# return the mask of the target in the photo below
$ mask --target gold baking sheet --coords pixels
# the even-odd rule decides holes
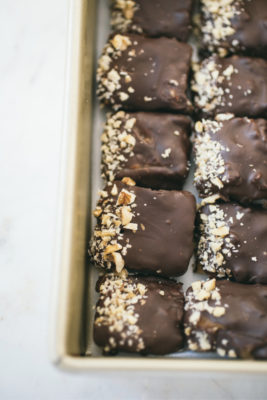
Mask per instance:
[[[202,354],[189,352],[181,352],[163,357],[148,357],[121,355],[114,357],[103,357],[99,349],[93,344],[92,335],[93,307],[95,303],[95,291],[96,269],[88,266],[87,245],[90,235],[88,226],[92,228],[91,210],[97,201],[98,191],[102,184],[100,176],[100,138],[104,116],[96,99],[94,78],[97,58],[105,43],[109,32],[109,19],[108,0],[71,0],[69,38],[65,94],[66,102],[62,141],[61,177],[60,181],[56,249],[55,254],[55,279],[54,283],[51,342],[51,356],[54,363],[61,368],[75,370],[119,370],[202,371],[267,372],[267,361],[222,360],[212,353]],[[178,280],[183,282],[185,288],[198,277],[189,266],[188,272]],[[192,187],[192,177],[189,177],[185,188],[194,191]]]

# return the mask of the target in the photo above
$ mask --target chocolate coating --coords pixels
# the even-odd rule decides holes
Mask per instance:
[[[234,203],[222,203],[224,204],[206,205],[199,210],[199,221],[198,232],[199,238],[197,255],[198,262],[205,272],[220,278],[228,277],[233,280],[244,283],[256,283],[267,284],[267,251],[266,247],[267,229],[267,211],[260,208],[252,207],[246,208]]]
[[[162,190],[156,191],[150,189],[127,185],[116,180],[114,185],[107,186],[98,204],[95,215],[98,215],[97,224],[91,244],[91,256],[96,264],[109,269],[115,266],[118,273],[124,266],[130,270],[145,273],[153,273],[168,277],[181,275],[186,272],[193,249],[193,237],[195,213],[195,198],[191,193],[184,191],[166,191]],[[103,241],[109,235],[110,239]],[[109,248],[110,245],[117,246]],[[116,252],[115,256],[111,253]]]
[[[104,104],[111,106],[116,110],[120,108],[127,110],[151,111],[156,110],[174,110],[183,113],[187,113],[192,111],[192,106],[187,96],[188,78],[192,49],[188,44],[178,42],[176,39],[162,38],[153,39],[131,34],[122,36],[118,34],[111,38],[109,42],[104,49],[102,56],[99,61],[99,66],[97,72],[98,88],[97,92],[100,99]]]
[[[191,121],[188,117],[181,115],[137,112],[139,113],[126,113],[121,111],[111,116],[109,116],[102,137],[102,169],[103,175],[108,180],[112,181],[115,179],[119,180],[125,177],[129,177],[133,179],[137,185],[157,189],[181,189],[189,170],[188,162],[190,150],[190,146],[189,133],[191,129]]]
[[[202,6],[202,29],[204,45],[211,51],[216,50],[235,53],[244,53],[255,56],[256,55],[267,58],[267,4],[266,0],[249,0],[251,1],[237,0],[233,1],[231,5],[219,1],[218,3],[222,3],[220,11],[214,9],[209,1],[201,0]],[[227,19],[230,24],[225,24]]]
[[[201,197],[206,197],[211,195],[217,193],[226,200],[236,200],[245,204],[256,200],[267,199],[267,121],[263,119],[233,118],[227,116],[231,119],[219,121],[204,120],[196,124],[196,128],[201,130],[201,132],[197,132],[195,140],[195,150],[196,162],[195,183]],[[227,117],[224,115],[218,117]]]
[[[193,81],[192,90],[197,93],[195,97],[195,103],[200,113],[204,116],[212,116],[221,113],[232,113],[236,116],[259,117],[267,118],[267,61],[259,58],[253,58],[238,56],[234,56],[224,59],[217,56],[211,56],[196,67],[195,76]]]
[[[216,282],[216,288],[211,290],[206,290],[201,283],[202,294],[198,288],[198,284],[193,285],[188,290],[186,296],[185,316],[184,321],[189,347],[193,350],[200,351],[217,351],[219,355],[223,356],[227,355],[231,357],[267,359],[267,286],[259,285],[246,285],[225,280]],[[208,285],[212,286],[213,281],[208,281]]]
[[[97,288],[100,293],[100,298],[97,304],[94,326],[94,339],[96,344],[104,348],[104,352],[113,354],[119,351],[132,352],[139,352],[143,354],[153,354],[162,355],[177,351],[183,346],[183,327],[182,322],[183,316],[184,298],[182,290],[182,285],[170,280],[158,279],[151,277],[134,277],[122,278],[111,275],[107,275],[97,283]]]
[[[133,0],[130,5],[128,1],[114,0],[112,2],[112,26],[114,30],[123,33],[130,32],[143,34],[152,37],[161,37],[159,36],[174,37],[181,41],[186,41],[191,30],[191,22],[192,0]]]

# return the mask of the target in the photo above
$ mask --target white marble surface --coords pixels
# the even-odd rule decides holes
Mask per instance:
[[[0,69],[0,124],[1,128],[0,158],[1,162],[0,177],[1,186],[0,205],[0,399],[97,399],[101,398],[118,399],[266,399],[267,383],[266,376],[186,374],[105,374],[100,373],[82,374],[62,373],[50,364],[48,352],[48,324],[49,304],[53,275],[52,264],[59,168],[60,142],[63,96],[68,0],[0,0],[0,38],[1,48]]]

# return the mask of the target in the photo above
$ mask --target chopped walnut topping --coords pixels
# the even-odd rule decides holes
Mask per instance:
[[[125,189],[124,190],[123,188],[118,197],[117,204],[120,205],[128,205],[133,203],[136,197],[134,193],[132,193]]]
[[[113,182],[116,176],[116,172],[121,170],[127,162],[129,158],[133,156],[133,152],[136,142],[135,138],[131,133],[136,123],[136,119],[130,117],[130,115],[122,111],[120,111],[113,115],[108,117],[103,133],[101,137],[102,145],[101,149],[102,151],[102,176]],[[130,178],[124,178],[123,182],[130,185],[134,185],[134,181]]]
[[[204,281],[197,281],[192,283],[192,290],[187,293],[185,307],[185,311],[189,314],[188,323],[185,323],[185,334],[190,337],[188,344],[190,349],[196,351],[196,350],[205,351],[213,349],[217,343],[212,343],[212,337],[208,335],[208,333],[204,331],[201,326],[201,314],[206,312],[216,318],[219,318],[226,313],[226,308],[221,303],[221,297],[219,289],[216,286],[216,280],[214,279]],[[205,314],[203,316],[205,319]]]
[[[163,153],[162,152],[161,157],[165,159],[166,158],[168,158],[171,152],[171,148],[166,148],[168,149],[165,149]]]
[[[110,41],[113,46],[116,50],[124,51],[125,50],[132,44],[130,39],[129,38],[129,37],[118,34],[117,33]]]
[[[113,0],[113,5],[111,19],[111,23],[112,27],[115,31],[119,31],[124,33],[127,32],[130,26],[133,31],[140,33],[142,33],[141,27],[133,23],[133,18],[136,11],[139,7],[134,0]]]
[[[207,59],[203,61],[200,65],[196,64],[194,66],[194,78],[192,82],[192,90],[196,92],[195,101],[198,107],[207,113],[213,111],[217,106],[225,103],[231,99],[233,95],[230,90],[230,83],[231,75],[239,72],[231,65],[227,66],[223,71],[222,65],[216,63],[216,59],[212,56]],[[222,85],[223,82],[229,85],[229,87],[223,90]]]
[[[230,229],[229,224],[231,224],[222,210],[219,205],[209,205],[209,213],[200,213],[200,237],[197,252],[199,262],[203,269],[203,270],[214,273],[219,277],[231,276],[231,271],[224,268],[225,260],[223,254],[231,255],[233,251],[237,251],[237,249],[231,241]]]
[[[135,186],[136,184],[136,182],[132,179],[129,177],[124,177],[122,180],[122,182],[130,186]]]
[[[116,64],[112,69],[111,66],[112,62],[118,58],[124,50],[125,51],[132,44],[130,38],[126,36],[118,34],[112,38],[104,48],[103,52],[100,58],[98,63],[97,74],[97,78],[98,86],[97,93],[100,99],[105,102],[111,100],[114,109],[118,109],[120,105],[115,103],[114,99],[112,99],[112,95],[116,92],[121,102],[125,101],[129,98],[129,94],[125,92],[120,91],[121,87],[121,79],[124,78],[126,83],[130,82],[131,78],[129,74],[125,71],[118,70]],[[132,91],[130,89],[129,93]]]
[[[227,51],[222,46],[224,41],[235,33],[232,22],[235,17],[240,14],[242,6],[242,0],[201,0],[202,11],[204,18],[204,24],[201,25],[201,29],[203,34],[203,41],[208,47],[208,49],[212,52],[217,49],[221,55],[226,55]],[[238,46],[239,42],[236,39],[232,41],[232,46],[234,47]],[[231,43],[230,39],[228,43]]]
[[[196,167],[194,178],[194,182],[197,186],[201,186],[206,196],[212,195],[214,190],[214,186],[220,189],[223,187],[226,180],[224,159],[222,155],[224,151],[228,151],[229,149],[224,147],[219,141],[213,139],[214,134],[221,129],[223,123],[209,120],[202,120],[202,122],[196,124],[196,128],[197,132],[195,136],[194,143]]]
[[[136,195],[130,191],[124,188],[118,193],[118,188],[116,184],[114,184],[110,191],[110,195],[107,200],[101,199],[97,208],[100,217],[95,229],[93,237],[90,243],[90,248],[89,252],[96,264],[104,268],[110,269],[115,266],[116,272],[121,273],[125,265],[124,257],[126,256],[128,248],[132,248],[128,238],[125,245],[123,238],[123,230],[126,229],[131,230],[135,233],[138,229],[138,224],[133,222],[135,215],[134,209],[136,205],[134,202]]]
[[[110,333],[115,332],[119,335],[119,343],[116,343],[114,337],[110,335],[109,342],[109,346],[104,350],[109,352],[110,348],[116,348],[118,344],[123,345],[127,343],[130,347],[134,342],[137,347],[137,351],[141,351],[144,347],[144,342],[142,336],[142,331],[138,325],[139,318],[139,314],[134,310],[137,303],[142,306],[146,303],[147,295],[146,296],[147,288],[144,284],[134,282],[133,280],[109,274],[100,287],[100,301],[96,309],[97,314],[94,322],[96,326],[107,326]]]

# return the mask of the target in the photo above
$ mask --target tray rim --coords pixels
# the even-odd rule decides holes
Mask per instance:
[[[74,203],[74,174],[72,170],[75,165],[76,147],[69,144],[75,142],[79,127],[78,120],[79,116],[78,107],[81,91],[81,78],[79,74],[83,52],[82,39],[84,34],[82,23],[88,0],[69,0],[69,11],[67,57],[65,79],[65,105],[63,114],[62,147],[59,190],[58,215],[57,220],[55,254],[55,275],[53,284],[52,303],[52,315],[50,339],[50,358],[53,364],[62,370],[75,371],[165,371],[196,372],[267,373],[267,361],[245,360],[202,359],[164,358],[145,358],[117,357],[109,358],[105,357],[75,356],[70,355],[67,349],[66,338],[68,334],[67,307],[70,295],[69,288],[71,277],[70,265],[71,261],[70,251],[65,252],[66,246],[71,245],[70,239],[72,235],[72,223]],[[95,4],[97,0],[91,0],[91,5]],[[70,200],[65,204],[66,196]]]

